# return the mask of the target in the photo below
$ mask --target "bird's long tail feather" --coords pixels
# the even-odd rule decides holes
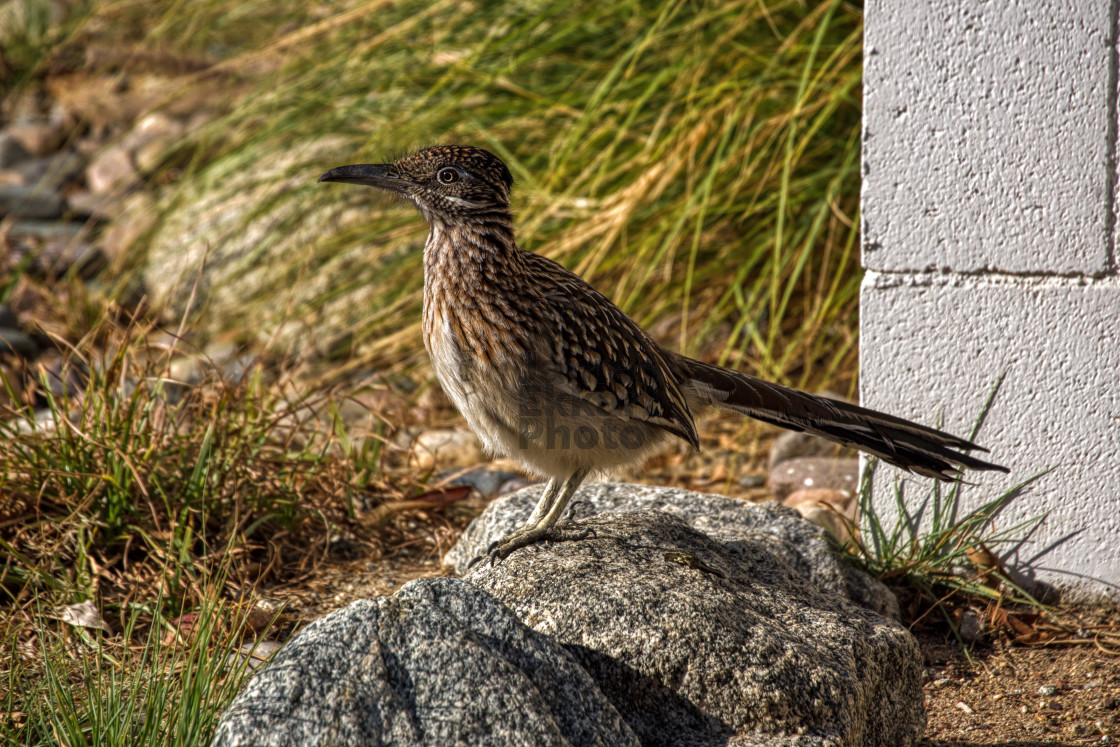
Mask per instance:
[[[872,454],[893,465],[924,476],[953,481],[960,480],[958,467],[1008,472],[1008,468],[975,458],[966,452],[987,450],[967,440],[887,414],[807,393],[730,370],[688,359],[682,359],[695,388],[710,389],[710,404],[788,429],[807,432]]]

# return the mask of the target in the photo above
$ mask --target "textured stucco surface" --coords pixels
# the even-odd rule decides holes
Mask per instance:
[[[863,222],[865,267],[883,271],[924,271],[930,269],[1100,275],[1110,268],[1112,209],[1109,199],[1112,113],[1109,109],[1112,59],[1110,2],[1031,0],[1020,2],[961,3],[954,0],[871,0],[866,4]]]
[[[977,441],[991,450],[991,459],[1012,469],[1011,474],[973,473],[963,494],[968,508],[974,508],[1027,478],[1052,469],[1014,502],[998,523],[1004,528],[1046,513],[1045,523],[1025,546],[1002,548],[1013,566],[1080,595],[1102,589],[1103,584],[1083,583],[1083,576],[1120,583],[1120,382],[1120,282],[1099,281],[1086,285],[1062,279],[1018,282],[995,278],[959,277],[905,277],[867,273],[862,290],[861,383],[863,404],[936,426],[939,416],[946,430],[967,436],[1001,372],[1008,373]],[[909,504],[917,504],[931,481],[909,477],[915,483],[907,492]],[[889,480],[879,482],[879,502],[889,510]],[[1120,600],[1120,588],[1110,594]]]
[[[964,497],[971,508],[1019,482],[1050,468],[999,521],[1000,528],[1046,513],[1045,524],[1020,547],[1003,548],[1013,566],[1078,596],[1107,595],[1120,602],[1120,281],[1116,256],[1117,24],[1115,3],[1032,0],[1015,3],[951,3],[944,0],[870,0],[866,7],[864,112],[863,257],[867,270],[861,293],[861,387],[864,404],[935,425],[940,415],[947,430],[967,435],[995,381],[1006,371],[1006,379],[979,439],[1012,474],[975,474]],[[914,478],[907,501],[916,504],[928,489],[928,481]],[[883,480],[877,494],[878,505],[891,512],[890,480]]]

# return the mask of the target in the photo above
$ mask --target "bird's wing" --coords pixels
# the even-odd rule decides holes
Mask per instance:
[[[551,329],[543,330],[552,342],[545,365],[580,398],[618,417],[635,419],[661,428],[699,447],[699,439],[687,402],[658,345],[650,339],[640,327],[608,299],[576,275],[549,259],[527,252],[522,256],[530,264],[541,295],[540,303],[548,305],[539,316]]]

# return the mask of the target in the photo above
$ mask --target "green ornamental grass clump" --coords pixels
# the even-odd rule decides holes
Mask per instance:
[[[358,191],[345,195],[313,183],[320,172],[340,163],[388,160],[413,148],[438,142],[466,142],[491,149],[509,163],[516,179],[514,203],[522,246],[549,255],[587,278],[668,344],[805,386],[853,374],[857,302],[861,9],[842,2],[566,2],[346,4],[331,15],[307,19],[258,49],[240,51],[219,65],[259,84],[182,147],[179,170],[158,203],[169,221],[189,203],[241,179],[237,194],[253,202],[242,222],[198,240],[198,267],[204,247],[212,265],[244,263],[240,275],[270,274],[259,290],[238,294],[217,315],[236,328],[258,329],[277,312],[296,325],[327,318],[307,339],[340,338],[358,366],[424,360],[418,326],[423,226],[408,210]],[[213,3],[188,5],[160,23],[162,44],[207,28],[193,19]],[[310,225],[309,235],[277,256],[266,253]],[[227,259],[222,246],[245,237],[251,225],[253,242]],[[178,229],[162,241],[180,251]],[[341,211],[320,225],[312,216]]]

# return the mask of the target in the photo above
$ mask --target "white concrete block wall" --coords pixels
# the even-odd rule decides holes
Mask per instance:
[[[1028,543],[1013,550],[1009,563],[1076,596],[1107,596],[1120,601],[1120,274],[1117,269],[1117,11],[1110,2],[1043,0],[980,2],[937,0],[869,0],[865,6],[863,236],[864,281],[861,294],[861,394],[865,405],[892,412],[967,435],[990,389],[1005,370],[1007,377],[979,439],[1012,474],[980,473],[964,496],[970,508],[1031,476],[1052,468],[1001,518],[1000,527],[1045,513],[1048,519]],[[881,471],[877,502],[890,512],[889,472]],[[910,497],[916,500],[929,481],[911,477]]]

